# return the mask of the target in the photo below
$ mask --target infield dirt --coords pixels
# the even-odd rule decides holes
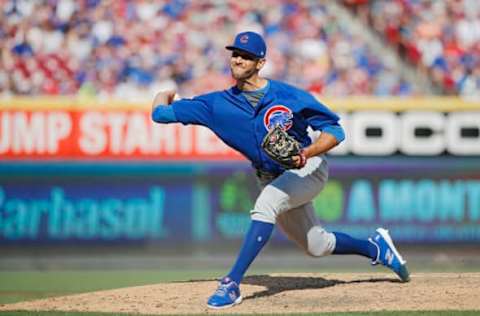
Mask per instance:
[[[480,273],[435,273],[413,274],[410,283],[401,283],[391,273],[385,274],[349,274],[345,273],[327,274],[288,274],[247,276],[241,286],[244,302],[232,308],[221,310],[221,313],[259,314],[348,311],[419,310],[480,310]],[[166,283],[79,294],[4,305],[0,305],[0,310],[61,311],[118,312],[125,313],[156,314],[213,314],[219,312],[206,308],[206,299],[216,288],[217,284],[216,280],[193,280],[191,281]]]

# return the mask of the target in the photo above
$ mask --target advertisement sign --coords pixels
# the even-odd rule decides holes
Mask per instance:
[[[0,244],[40,244],[78,243],[159,242],[172,247],[180,242],[197,243],[241,241],[250,222],[250,211],[259,192],[252,172],[247,164],[227,167],[210,167],[181,175],[157,172],[149,175],[122,174],[122,170],[107,175],[89,174],[87,167],[82,175],[43,175],[40,169],[31,177],[0,177]],[[314,201],[315,212],[327,230],[348,232],[354,236],[366,238],[379,226],[387,227],[399,242],[413,243],[422,242],[480,242],[480,172],[477,159],[436,159],[436,163],[429,164],[431,158],[419,158],[415,161],[405,161],[403,157],[388,158],[383,168],[377,168],[378,161],[367,159],[330,157],[330,179],[323,191]],[[286,243],[285,236],[277,232],[272,243]],[[422,172],[411,168],[423,166]]]
[[[116,160],[169,160],[196,161],[217,160],[240,161],[245,160],[240,154],[226,145],[212,131],[200,126],[184,126],[180,124],[157,124],[152,121],[148,107],[134,104],[126,105],[113,102],[109,106],[92,102],[72,103],[64,100],[65,103],[16,99],[3,105],[0,100],[0,160],[96,160],[101,161]],[[398,154],[408,156],[435,156],[442,155],[465,156],[480,156],[480,104],[453,98],[432,98],[416,99],[388,98],[384,99],[359,98],[346,100],[326,100],[326,104],[339,114],[346,136],[346,140],[331,152],[336,155],[377,156],[389,156]]]
[[[216,159],[237,160],[241,159],[241,155],[228,147],[209,130],[200,126],[190,126],[186,127],[179,124],[155,124],[147,112],[133,111],[55,111],[0,111],[0,159],[13,160],[38,159],[47,160],[51,159],[74,160],[84,159],[103,160],[171,160],[175,159],[188,160],[201,160]]]
[[[157,124],[151,121],[149,107],[125,104],[80,102],[57,99],[53,101],[16,99],[11,101],[0,101],[0,245],[45,245],[157,243],[172,247],[183,242],[191,245],[241,241],[250,222],[250,211],[259,192],[249,162],[217,138],[215,134],[203,127],[177,124]],[[315,211],[328,231],[344,231],[360,238],[367,238],[379,225],[388,228],[397,241],[407,243],[480,242],[480,105],[455,98],[376,99],[358,98],[347,100],[325,100],[339,114],[347,139],[330,153],[330,179],[323,191],[314,201]],[[287,244],[286,238],[277,231],[271,242]]]
[[[147,183],[133,179],[122,183],[115,181],[106,181],[76,180],[74,183],[56,178],[57,180],[42,179],[42,185],[35,183],[9,183],[3,180],[0,189],[0,243],[37,243],[52,242],[56,243],[67,242],[106,242],[110,243],[143,241],[148,240],[167,240],[175,238],[176,242],[191,240],[191,224],[189,220],[192,207],[192,199],[169,198],[176,196],[192,196],[192,188],[177,181],[158,181]]]
[[[346,132],[346,140],[331,152],[335,154],[341,155],[352,154],[362,156],[390,156],[396,154],[400,154],[408,156],[436,156],[444,154],[458,156],[480,156],[480,111],[465,111],[444,113],[432,111],[406,111],[398,113],[389,111],[377,111],[367,110],[347,113],[343,112],[339,114],[341,118],[341,123]]]
[[[369,160],[358,161],[331,157],[331,177],[321,194],[313,201],[316,214],[328,231],[344,231],[358,237],[366,238],[379,227],[388,228],[398,241],[407,243],[444,242],[469,242],[480,241],[480,175],[479,160],[471,161],[456,161],[457,165],[447,168],[453,164],[450,160],[440,160],[435,164],[427,166],[429,159],[423,158],[415,164],[424,166],[422,173],[410,168],[411,161],[404,162],[402,158],[390,158],[383,168],[375,168],[378,162]],[[216,231],[224,238],[241,238],[248,227],[249,221],[249,213],[241,210],[251,209],[255,201],[255,192],[244,189],[249,187],[249,180],[240,175],[234,175],[218,189],[220,201],[233,201],[229,203],[220,203],[215,218]],[[246,207],[237,206],[241,200]],[[231,187],[236,183],[235,190]]]

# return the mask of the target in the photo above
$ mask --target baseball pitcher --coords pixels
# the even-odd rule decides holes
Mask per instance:
[[[251,223],[236,261],[228,274],[221,279],[217,289],[207,302],[208,307],[216,309],[230,307],[242,301],[239,286],[247,269],[270,238],[274,225],[278,225],[285,234],[308,254],[315,257],[346,254],[355,254],[370,258],[373,265],[381,264],[393,270],[403,282],[410,281],[405,261],[395,247],[387,230],[379,227],[370,238],[364,240],[354,238],[342,232],[329,232],[324,229],[314,214],[312,201],[322,190],[328,178],[328,167],[324,154],[344,140],[344,132],[338,121],[339,117],[307,92],[282,82],[260,77],[259,72],[265,64],[267,47],[262,36],[253,32],[242,32],[236,36],[232,45],[225,47],[231,52],[230,65],[231,73],[237,84],[229,89],[197,96],[191,99],[174,100],[175,91],[161,92],[155,96],[152,106],[152,119],[159,123],[176,123],[203,125],[210,129],[227,144],[240,152],[251,161],[262,189],[251,212]],[[307,134],[307,127],[321,132],[319,137],[313,141]]]

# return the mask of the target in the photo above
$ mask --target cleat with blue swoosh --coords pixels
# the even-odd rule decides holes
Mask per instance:
[[[382,228],[378,228],[374,236],[367,239],[376,246],[378,251],[377,258],[372,261],[372,265],[381,264],[389,268],[397,274],[404,283],[410,281],[410,275],[407,268],[406,261],[402,257],[395,247],[393,243],[392,239],[387,229]]]
[[[208,299],[207,306],[213,309],[221,309],[231,307],[238,304],[242,303],[242,295],[241,297],[238,284],[232,280],[228,277],[223,277],[225,278],[221,279],[217,289],[213,295]]]

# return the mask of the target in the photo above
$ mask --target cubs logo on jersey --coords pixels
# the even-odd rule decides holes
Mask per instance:
[[[285,131],[289,130],[293,124],[293,120],[292,122],[293,116],[292,111],[288,107],[281,105],[276,105],[267,110],[264,116],[264,125],[267,130],[269,130],[278,125]]]

